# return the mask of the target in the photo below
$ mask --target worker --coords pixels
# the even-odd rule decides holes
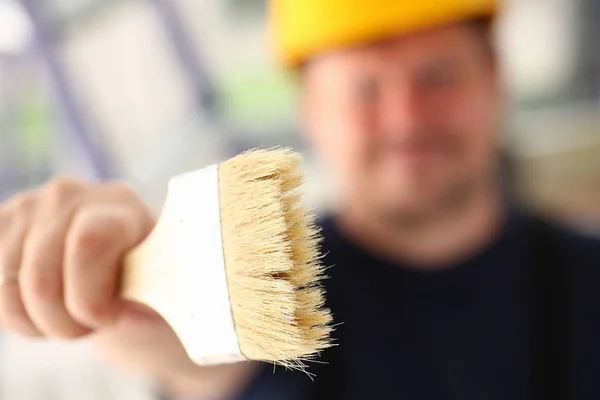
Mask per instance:
[[[600,242],[531,215],[509,201],[502,190],[497,152],[504,105],[498,56],[493,39],[493,25],[501,6],[494,0],[273,0],[270,4],[270,30],[278,59],[298,75],[302,126],[308,142],[332,170],[340,192],[335,213],[322,219],[324,263],[328,266],[327,299],[338,325],[333,335],[337,343],[308,368],[315,376],[313,381],[304,373],[251,362],[212,368],[194,366],[167,325],[147,308],[121,302],[115,295],[120,256],[150,233],[156,219],[136,194],[121,183],[94,184],[61,179],[7,201],[0,210],[0,256],[3,283],[0,289],[0,322],[5,330],[29,336],[78,338],[92,333],[99,354],[111,363],[154,380],[164,397],[171,399],[545,399],[554,398],[595,399],[600,396]]]

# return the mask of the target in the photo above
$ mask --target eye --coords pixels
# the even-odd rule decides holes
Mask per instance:
[[[461,74],[456,65],[446,63],[443,64],[439,64],[428,66],[421,71],[419,75],[419,87],[426,90],[435,90],[449,87],[459,83]]]

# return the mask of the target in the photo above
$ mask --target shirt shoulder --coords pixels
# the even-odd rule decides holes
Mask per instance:
[[[544,221],[547,227],[554,236],[554,243],[556,244],[558,253],[562,257],[564,262],[575,268],[580,268],[591,269],[600,271],[600,237],[591,235],[554,221]]]
[[[579,313],[592,313],[597,316],[596,308],[600,307],[600,268],[600,238],[585,233],[555,221],[537,218],[538,229],[540,225],[549,239],[544,241],[544,247],[538,247],[537,252],[544,252],[545,262],[556,262],[564,273],[563,277],[571,281],[570,286],[572,293],[575,310]],[[588,326],[592,321],[588,321]]]

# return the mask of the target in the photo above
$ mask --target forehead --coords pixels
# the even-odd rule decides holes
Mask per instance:
[[[316,70],[331,70],[339,73],[345,69],[351,70],[357,68],[387,66],[396,68],[400,65],[408,66],[421,64],[425,62],[454,58],[467,57],[482,50],[481,40],[478,36],[478,31],[466,24],[453,25],[407,35],[392,37],[378,42],[331,51],[315,56],[304,68],[309,74]]]

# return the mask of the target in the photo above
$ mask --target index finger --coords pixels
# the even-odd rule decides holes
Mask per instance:
[[[110,324],[115,320],[124,304],[118,297],[120,263],[124,253],[143,239],[147,233],[147,217],[134,208],[116,204],[97,204],[81,208],[74,218],[67,236],[65,256],[65,303],[71,314],[80,322],[96,328]]]

